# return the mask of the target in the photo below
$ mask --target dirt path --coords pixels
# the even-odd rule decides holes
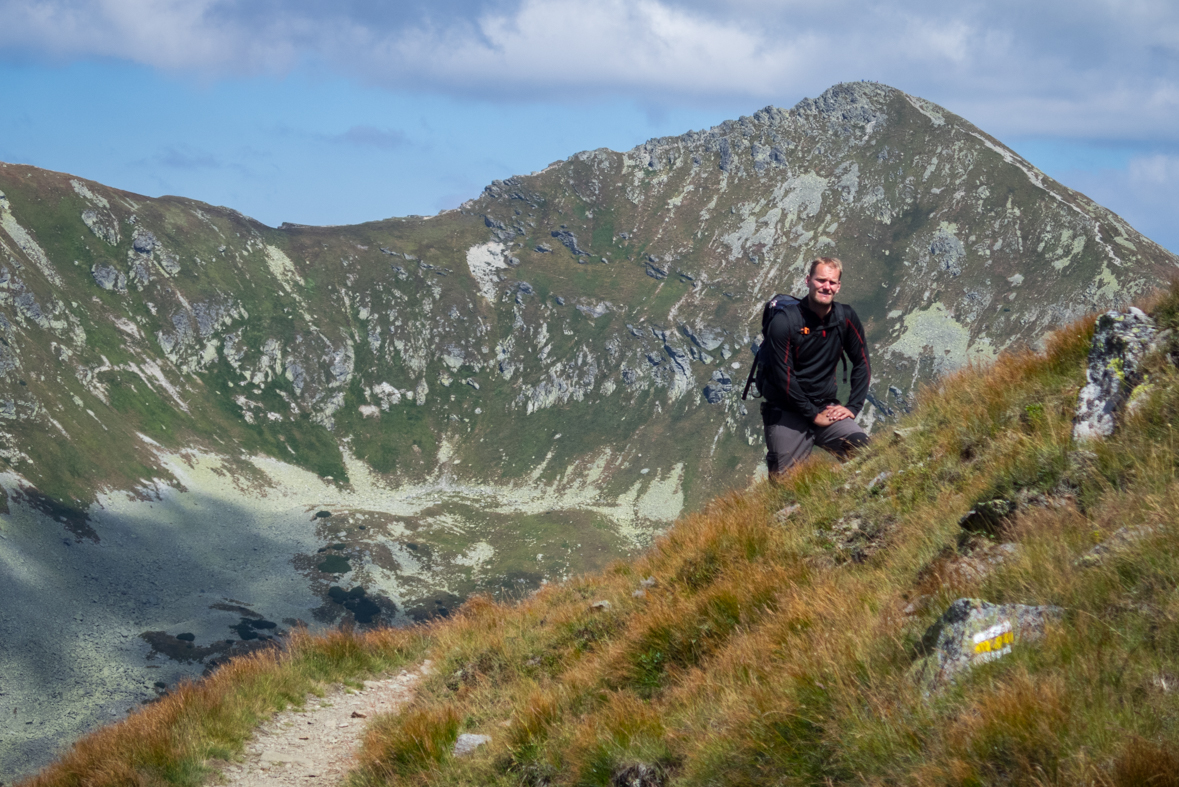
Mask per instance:
[[[310,694],[303,709],[284,711],[260,727],[251,741],[246,744],[243,761],[225,764],[221,771],[221,783],[235,787],[284,787],[313,784],[334,785],[339,783],[352,767],[355,751],[363,736],[368,721],[378,714],[394,712],[409,701],[414,686],[421,677],[429,673],[431,663],[427,661],[415,672],[402,671],[398,676],[365,682],[363,691],[336,685],[322,698]]]

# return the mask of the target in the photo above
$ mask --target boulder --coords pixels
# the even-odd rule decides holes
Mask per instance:
[[[143,255],[151,254],[158,244],[157,240],[153,233],[139,228],[133,238],[133,249]]]
[[[92,266],[91,272],[95,282],[100,288],[109,291],[115,291],[121,293],[126,293],[127,281],[126,275],[110,266],[96,264]]]
[[[1098,318],[1088,360],[1087,383],[1079,394],[1074,421],[1073,436],[1077,442],[1108,437],[1114,430],[1118,412],[1142,379],[1140,363],[1149,350],[1156,333],[1155,323],[1139,309],[1132,307],[1125,313],[1110,310]]]
[[[1015,643],[1035,641],[1043,636],[1046,624],[1059,620],[1064,610],[1054,606],[996,605],[978,599],[962,598],[955,601],[926,632],[920,645],[925,655],[911,668],[911,675],[929,693],[946,685],[974,667],[1001,658],[1010,653]]]
[[[716,404],[722,402],[725,394],[732,391],[732,379],[723,370],[715,370],[712,374],[711,381],[704,386],[703,392],[706,399],[710,404]]]
[[[579,247],[577,240],[574,234],[567,230],[551,231],[551,236],[560,242],[576,256],[588,256],[589,253]]]

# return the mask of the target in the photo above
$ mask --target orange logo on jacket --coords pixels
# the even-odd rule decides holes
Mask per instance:
[[[800,332],[804,335],[809,335],[810,331],[810,329],[809,328],[804,326],[801,330]]]

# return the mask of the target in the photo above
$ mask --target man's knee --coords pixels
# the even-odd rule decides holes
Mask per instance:
[[[862,449],[868,445],[870,441],[868,434],[862,431],[856,431],[843,436],[837,439],[831,447],[833,452],[838,455],[840,459],[846,459],[856,452]]]

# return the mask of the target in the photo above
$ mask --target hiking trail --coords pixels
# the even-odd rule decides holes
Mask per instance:
[[[409,702],[417,682],[431,671],[428,659],[414,672],[403,670],[397,676],[365,681],[362,691],[336,684],[321,697],[309,693],[303,708],[290,708],[277,714],[258,728],[250,741],[246,743],[242,760],[219,764],[220,778],[210,779],[210,784],[218,783],[235,787],[289,787],[312,784],[333,785],[339,784],[355,764],[355,755],[369,722],[379,714],[394,713]]]

